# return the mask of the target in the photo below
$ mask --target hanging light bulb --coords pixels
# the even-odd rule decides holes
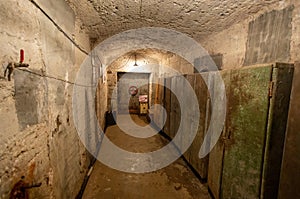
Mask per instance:
[[[137,57],[135,52],[135,64],[134,65],[135,67],[138,66],[137,61]]]

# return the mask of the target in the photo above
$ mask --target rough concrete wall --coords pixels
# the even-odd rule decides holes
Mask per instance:
[[[232,26],[228,29],[222,31],[222,32],[212,35],[208,37],[203,40],[199,41],[202,46],[211,54],[218,54],[218,53],[223,55],[223,69],[237,68],[243,65],[245,55],[247,38],[248,25],[246,21],[245,23],[236,24]]]
[[[29,1],[8,0],[0,2],[0,19],[5,22],[0,24],[0,42],[2,47],[0,51],[0,61],[2,65],[0,82],[1,88],[0,114],[1,119],[0,146],[0,155],[1,159],[0,166],[0,198],[8,198],[13,186],[25,175],[25,183],[42,183],[41,187],[29,189],[30,198],[74,198],[78,192],[89,162],[84,148],[79,140],[72,120],[71,95],[73,86],[70,82],[74,81],[77,70],[85,55],[74,46],[68,38],[35,6]],[[56,23],[61,26],[68,36],[74,36],[76,41],[85,49],[89,49],[89,41],[85,34],[79,31],[79,24],[75,23],[74,15],[64,1],[59,1],[60,9],[46,10]],[[25,63],[30,64],[29,69],[25,71],[16,69],[13,76],[13,81],[9,82],[2,77],[3,70],[7,63],[12,61],[19,62],[19,51],[22,47],[25,51]],[[46,8],[43,4],[41,7]]]
[[[166,70],[166,67],[169,67],[177,71],[181,74],[192,74],[194,73],[194,69],[192,65],[184,59],[179,56],[172,53],[168,53],[164,55],[163,55],[161,59],[161,67],[162,65],[160,72],[161,75],[159,76],[166,76],[175,75],[173,74],[168,74],[168,70]]]
[[[261,58],[252,63],[261,63],[275,61],[282,61],[294,63],[299,62],[300,40],[300,2],[296,0],[287,0],[285,1],[281,1],[271,6],[266,7],[249,18],[242,22],[232,26],[224,30],[217,34],[209,36],[201,41],[200,42],[204,48],[208,50],[210,54],[223,54],[223,68],[226,69],[242,67],[246,61],[245,58],[248,53],[246,49],[254,51],[262,52]],[[299,115],[298,102],[297,95],[298,97],[300,91],[297,84],[298,84],[300,78],[298,72],[299,68],[299,64],[296,64],[293,87],[290,104],[290,110],[287,131],[287,137],[286,141],[280,189],[279,194],[279,198],[294,198],[299,195],[299,190],[296,189],[300,184],[299,178],[297,175],[300,168],[299,157],[296,146],[299,141],[297,137],[300,119],[294,116]],[[276,30],[276,26],[280,24],[289,29],[281,31],[287,31],[286,34],[279,34],[277,35],[278,31],[270,31],[268,35],[264,38],[270,41],[268,49],[260,49],[267,44],[260,42],[260,46],[252,46],[252,49],[246,47],[249,38],[249,23],[254,23],[261,15],[261,18],[271,15],[276,12],[279,13],[284,9],[293,6],[291,23],[289,20],[290,15],[287,15],[286,19],[281,19],[292,24],[281,24],[277,17],[277,19],[272,18],[270,22],[278,22],[274,27]],[[287,52],[282,53],[283,57],[273,56],[276,53],[281,52],[281,48],[286,50]],[[279,44],[284,45],[278,47],[278,52],[272,52],[272,49]],[[257,40],[262,41],[261,35],[256,35]],[[261,32],[263,33],[265,29],[262,27]],[[268,58],[264,60],[262,57],[264,56]],[[289,44],[289,47],[285,46]]]

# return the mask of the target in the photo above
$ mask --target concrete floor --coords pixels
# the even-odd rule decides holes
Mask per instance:
[[[122,172],[108,167],[98,161],[94,164],[94,169],[91,175],[84,193],[82,199],[111,198],[126,198],[134,199],[137,198],[149,199],[158,198],[182,198],[186,199],[190,198],[205,199],[211,199],[210,198],[206,185],[200,183],[182,159],[179,159],[167,167],[150,173],[135,174]],[[123,132],[119,127],[115,125],[108,128],[106,134],[111,141],[118,146],[126,150],[139,153],[157,150],[169,142],[160,135],[155,135],[146,139],[135,138]],[[141,126],[145,126],[146,124],[144,119],[136,115],[131,115],[135,123]]]

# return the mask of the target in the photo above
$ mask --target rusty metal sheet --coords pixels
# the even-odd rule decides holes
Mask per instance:
[[[289,102],[289,94],[291,89],[292,73],[292,67],[284,64],[276,64],[275,66],[270,64],[265,66],[249,67],[241,69],[226,71],[222,71],[222,76],[226,87],[227,101],[227,114],[226,121],[222,136],[210,154],[209,160],[208,181],[208,186],[216,199],[221,198],[225,199],[234,198],[277,198],[281,162]],[[269,83],[272,79],[273,83]]]
[[[226,124],[224,129],[225,133],[223,140],[225,147],[223,161],[223,166],[221,182],[221,191],[220,195],[222,199],[237,198],[259,198],[261,179],[262,164],[267,120],[269,109],[269,87],[272,71],[272,66],[263,67],[245,68],[231,71],[230,91],[228,97],[228,102]]]

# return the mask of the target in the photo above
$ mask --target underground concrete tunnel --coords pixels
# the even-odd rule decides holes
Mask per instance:
[[[0,198],[194,198],[262,198],[271,199],[300,198],[300,178],[299,115],[300,79],[299,75],[300,29],[300,1],[294,0],[242,1],[227,0],[223,1],[139,0],[132,1],[66,0],[47,1],[43,0],[0,1],[0,42],[2,47],[0,51],[0,114]]]

